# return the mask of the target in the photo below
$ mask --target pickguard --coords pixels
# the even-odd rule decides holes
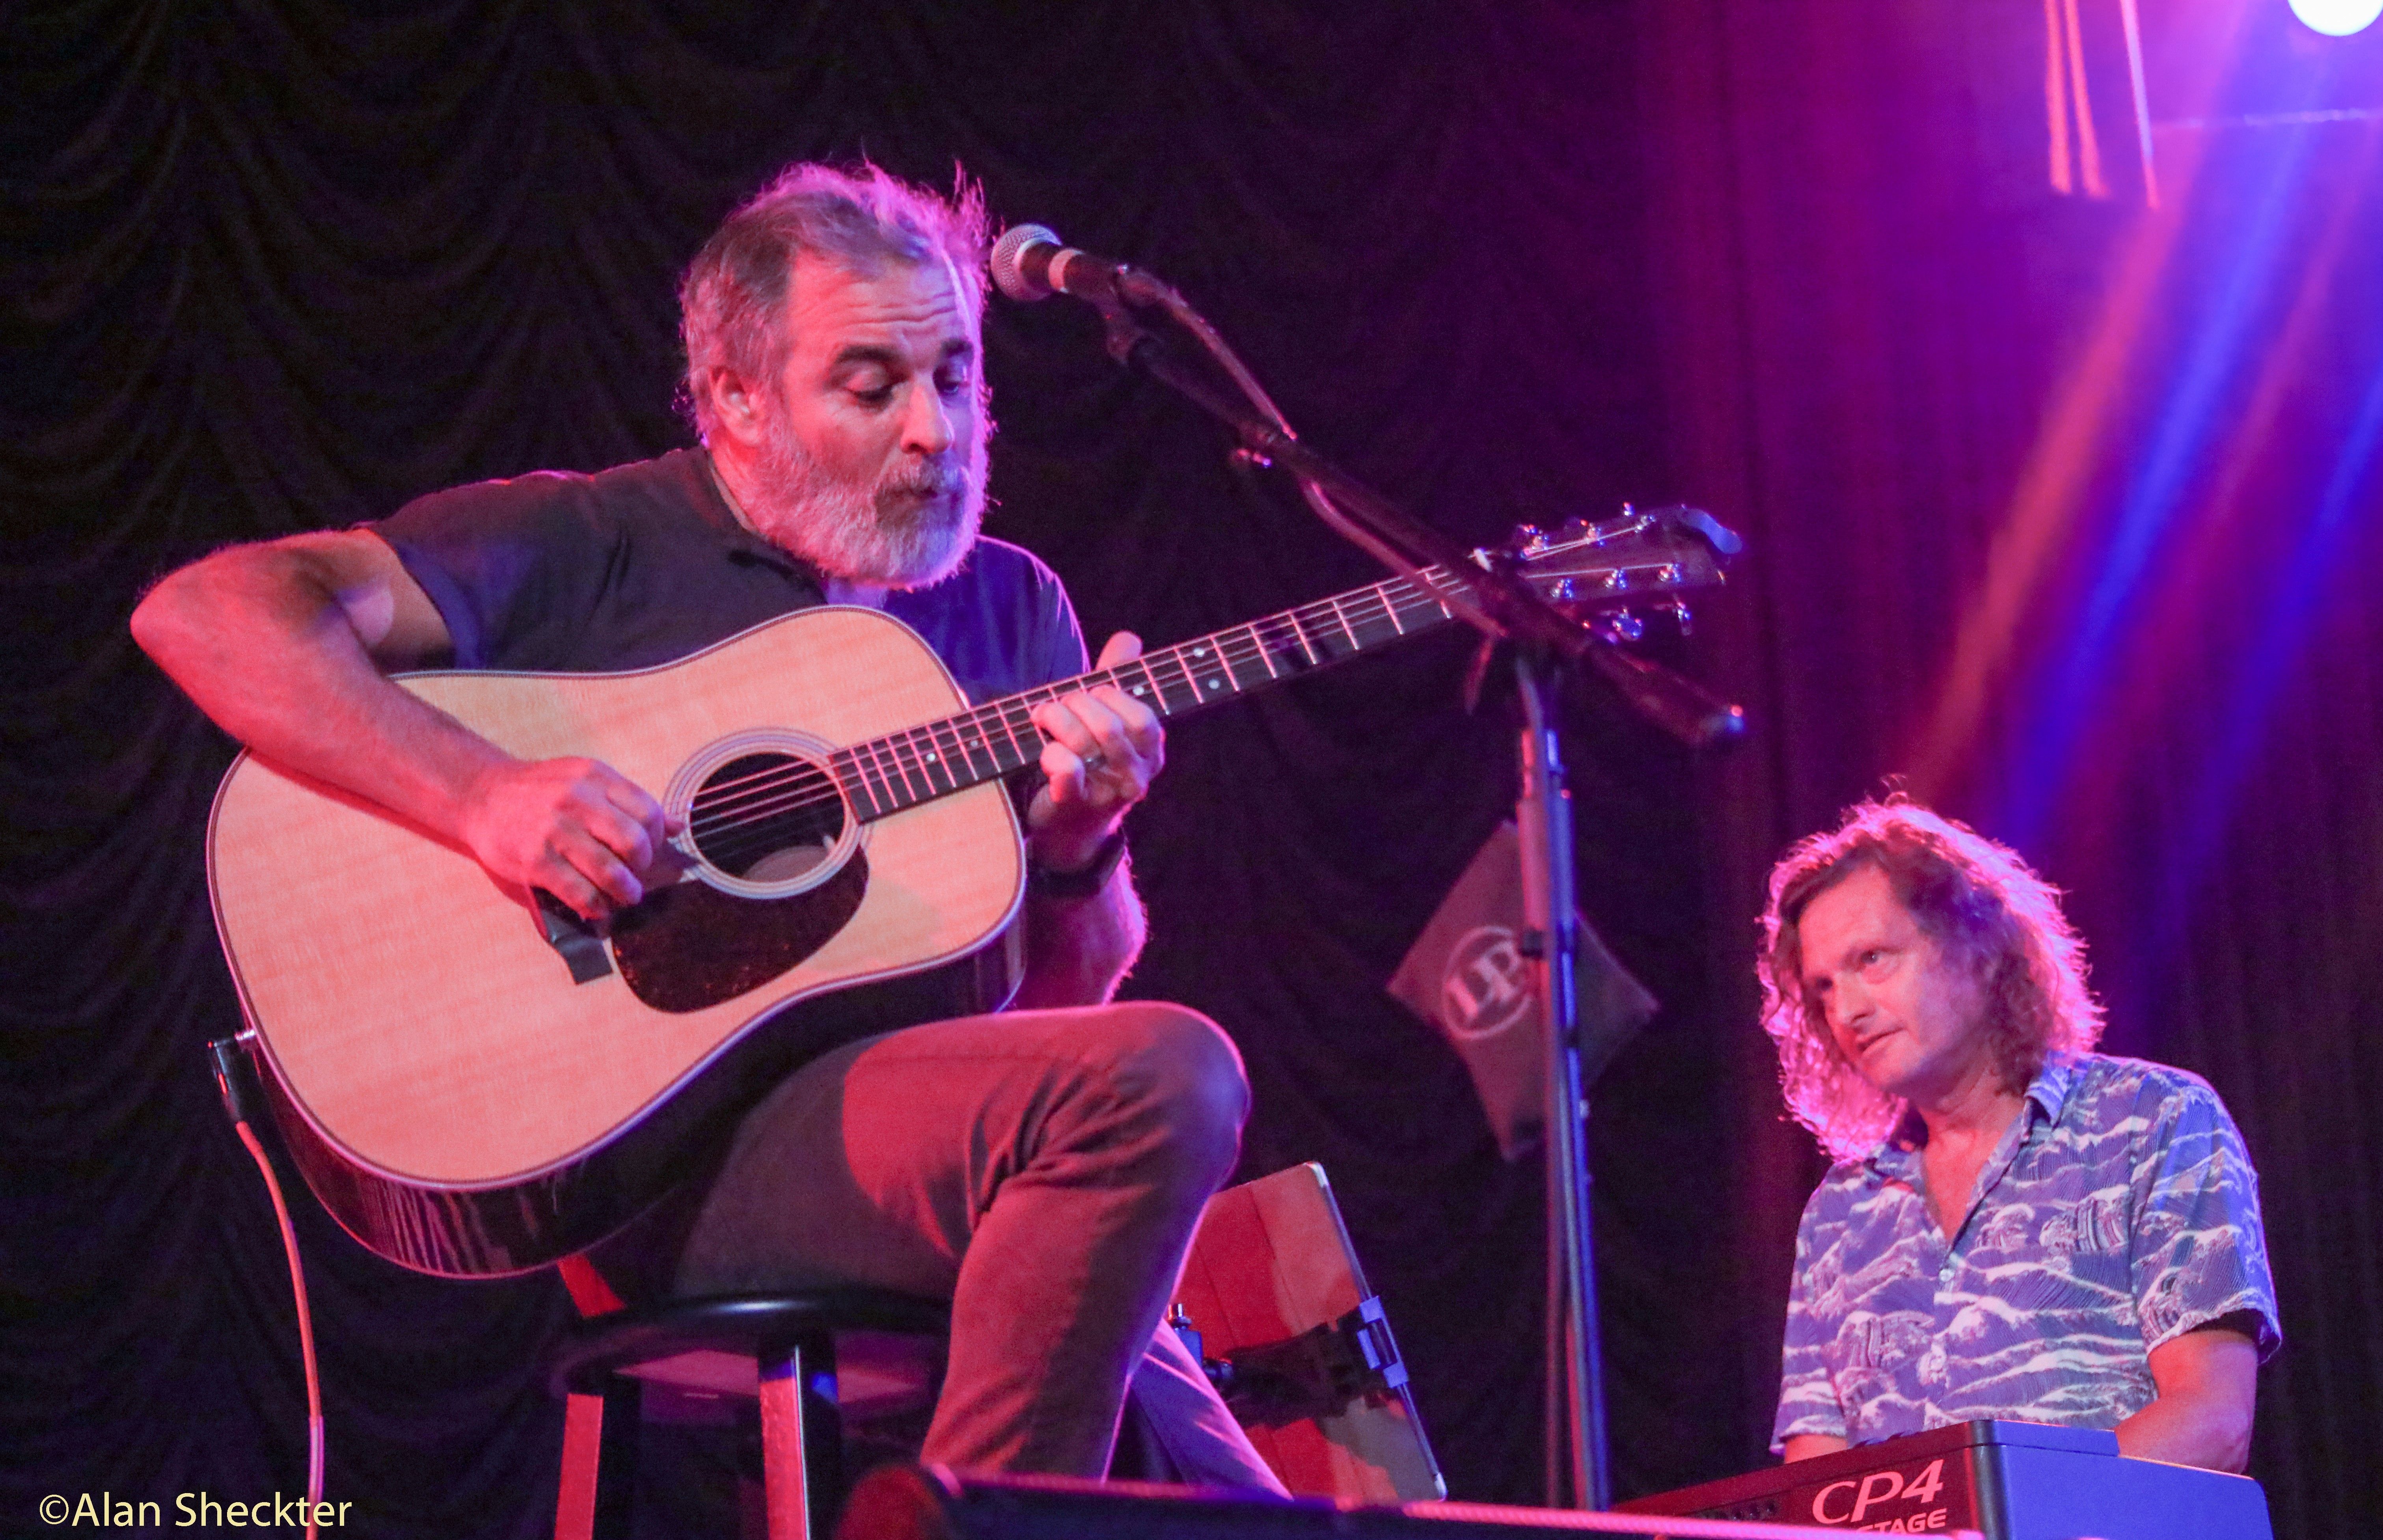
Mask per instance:
[[[665,886],[614,918],[611,938],[614,963],[633,995],[653,1009],[680,1015],[700,1010],[759,988],[814,955],[848,924],[860,906],[869,882],[866,853],[857,847],[834,874],[813,889],[783,898],[755,899],[729,894],[698,880]]]

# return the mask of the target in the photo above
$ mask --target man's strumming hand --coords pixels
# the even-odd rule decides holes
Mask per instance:
[[[649,881],[677,869],[663,810],[652,796],[600,761],[571,758],[532,761],[497,759],[475,777],[459,831],[475,858],[501,882],[547,891],[591,922],[642,900]]]

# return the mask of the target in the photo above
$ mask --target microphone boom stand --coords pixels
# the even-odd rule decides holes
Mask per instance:
[[[1493,640],[1511,640],[1525,717],[1518,808],[1526,930],[1521,943],[1545,1006],[1546,1151],[1549,1252],[1547,1500],[1604,1509],[1611,1502],[1586,1140],[1587,1103],[1582,1079],[1571,807],[1555,722],[1566,671],[1585,664],[1616,688],[1630,704],[1683,742],[1698,748],[1742,733],[1744,714],[1666,669],[1622,651],[1548,603],[1509,570],[1477,564],[1459,547],[1301,443],[1211,326],[1168,287],[1146,274],[1133,274],[1145,291],[1199,339],[1266,415],[1260,416],[1181,363],[1117,302],[1099,302],[1112,356],[1170,387],[1232,428],[1247,451],[1289,469],[1315,511],[1334,529],[1438,598]]]

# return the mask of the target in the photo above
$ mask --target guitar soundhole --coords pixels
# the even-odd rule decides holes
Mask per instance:
[[[689,807],[688,835],[704,860],[726,875],[759,884],[797,881],[829,858],[845,830],[846,804],[823,767],[796,755],[764,749],[733,758],[705,775]]]

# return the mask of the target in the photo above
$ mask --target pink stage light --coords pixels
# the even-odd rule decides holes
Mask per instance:
[[[2329,36],[2347,36],[2364,29],[2383,16],[2383,0],[2290,0],[2291,9],[2303,23],[2317,32]]]

